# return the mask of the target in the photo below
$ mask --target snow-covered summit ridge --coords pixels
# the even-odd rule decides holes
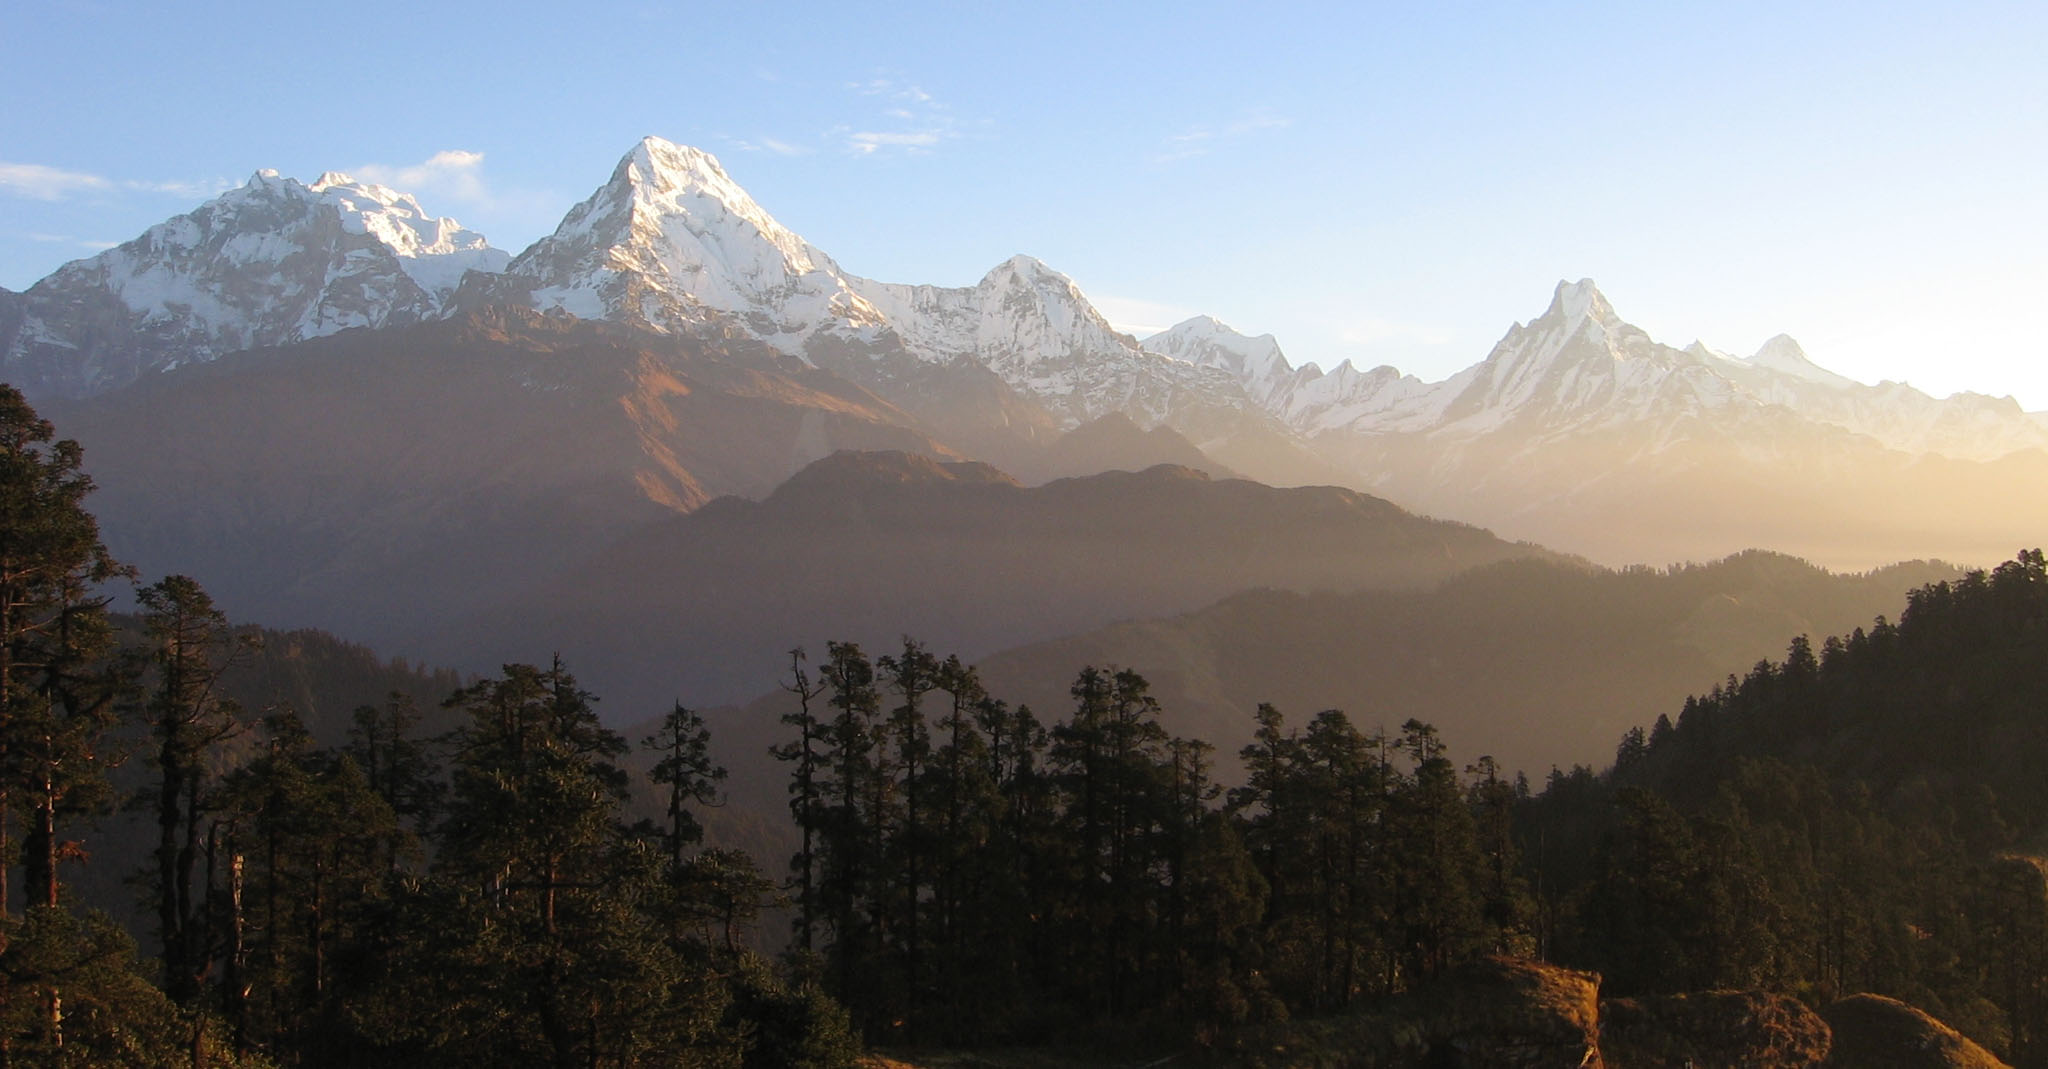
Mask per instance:
[[[431,216],[412,195],[331,171],[307,186],[271,170],[114,250],[66,266],[0,310],[0,371],[59,393],[93,392],[149,372],[247,347],[288,343],[351,327],[396,325],[446,315],[457,301],[511,302],[663,330],[708,319],[878,388],[917,377],[907,367],[972,361],[1072,426],[1114,411],[1215,437],[1236,413],[1313,441],[1325,436],[1562,434],[1644,420],[1670,429],[1703,419],[1741,422],[1767,410],[1867,435],[1894,449],[1981,459],[2048,445],[2048,425],[2008,400],[1965,395],[1939,401],[1900,383],[1866,386],[1817,366],[1790,337],[1776,336],[1745,359],[1695,344],[1675,350],[1622,319],[1591,279],[1559,281],[1541,315],[1511,327],[1485,358],[1442,382],[1428,383],[1390,367],[1293,365],[1272,335],[1247,335],[1200,316],[1139,342],[1113,328],[1072,279],[1029,255],[1010,256],[969,287],[887,283],[853,274],[767,213],[708,152],[649,136],[621,155],[606,181],[567,214],[555,232],[512,259],[454,220]]]
[[[1191,318],[1141,341],[1144,349],[1198,365],[1221,370],[1235,377],[1251,397],[1270,410],[1279,398],[1322,373],[1313,364],[1297,370],[1288,360],[1272,334],[1248,336],[1207,315]]]
[[[501,267],[505,257],[458,223],[429,215],[414,198],[388,189],[337,180],[310,186],[265,169],[246,182],[105,252],[66,264],[22,295],[20,325],[0,341],[0,368],[35,393],[80,394],[120,384],[146,373],[247,348],[286,344],[354,327],[395,325],[440,316],[463,272]]]
[[[1133,408],[1151,423],[1167,417],[1167,398],[1199,397],[1199,403],[1251,407],[1229,376],[1148,353],[1114,329],[1068,277],[1023,254],[994,266],[974,287],[891,284],[854,275],[774,219],[704,151],[648,136],[624,154],[604,185],[569,212],[555,232],[515,258],[495,299],[519,299],[539,308],[667,330],[717,314],[784,352],[804,358],[855,351],[943,364],[969,358],[1074,424],[1123,408]]]
[[[2000,403],[1968,394],[1940,400],[1901,384],[1867,385],[1820,367],[1788,335],[1773,336],[1748,359],[1734,358],[1696,342],[1681,350],[1659,343],[1622,318],[1590,279],[1560,283],[1543,315],[1510,329],[1485,360],[1443,383],[1429,384],[1403,413],[1412,417],[1398,429],[1459,436],[1490,433],[1513,425],[1548,437],[1636,423],[1676,437],[1705,420],[1721,433],[1742,434],[1741,427],[1774,424],[1787,416],[1864,435],[1898,451],[1986,461],[2022,449],[2048,449],[2048,435],[2009,398]],[[1413,413],[1434,411],[1437,417],[1418,429]],[[1372,433],[1375,420],[1352,421],[1352,431]]]
[[[880,317],[850,289],[830,258],[773,219],[732,179],[709,153],[648,136],[624,154],[604,184],[567,214],[557,229],[514,259],[506,274],[531,281],[530,301],[542,310],[559,309],[581,317],[625,321],[663,331],[702,318],[707,311],[738,315],[777,347],[799,354],[808,335],[844,323],[872,328]]]
[[[2020,449],[2048,448],[2043,422],[2019,410],[2015,402],[1966,394],[1940,400],[1898,383],[1867,385],[1819,367],[1790,336],[1773,336],[1748,359],[1731,356],[1695,342],[1681,350],[1659,343],[1620,316],[1592,279],[1560,280],[1542,314],[1510,328],[1485,359],[1440,382],[1426,382],[1387,366],[1361,371],[1345,361],[1325,374],[1313,363],[1294,368],[1268,335],[1249,337],[1208,316],[1198,316],[1143,341],[1147,349],[1232,374],[1250,396],[1303,436],[1425,435],[1451,441],[1511,432],[1547,439],[1629,424],[1661,427],[1667,440],[1703,419],[1725,430],[1786,415],[1868,436],[1895,450],[1988,460]]]
[[[443,302],[453,293],[466,270],[492,273],[503,270],[511,258],[509,253],[491,247],[482,234],[464,227],[453,218],[430,216],[414,196],[377,184],[358,182],[343,172],[325,172],[308,189],[338,207],[346,230],[374,236],[400,258],[400,262],[412,279]]]

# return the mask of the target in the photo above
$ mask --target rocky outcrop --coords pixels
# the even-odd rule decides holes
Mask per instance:
[[[1821,1012],[1833,1031],[1834,1043],[1825,1069],[2005,1069],[2006,1064],[1977,1044],[1912,1005],[1879,995],[1861,994],[1838,1001]]]
[[[1604,1000],[1600,1005],[1599,1039],[1602,1055],[1610,1069],[1744,1069],[1757,1066],[1793,1069],[1823,1065],[1831,1050],[1828,1024],[1803,1004],[1787,996],[1743,991],[1717,991],[1676,995]]]
[[[1243,1035],[1230,1055],[1231,1063],[1268,1069],[1308,1066],[1324,1069],[1396,1069],[1400,1067],[1447,1067],[1459,1069],[1602,1069],[1598,1025],[1598,975],[1497,955],[1460,966],[1434,982],[1375,1011],[1264,1028]]]
[[[2005,1062],[1929,1015],[1897,1000],[1868,994],[1845,999],[1818,1013],[1789,996],[1749,991],[1717,991],[1601,1000],[1599,975],[1521,959],[1490,957],[1460,967],[1416,991],[1351,1014],[1250,1027],[1213,1052],[1213,1064],[1263,1069],[1432,1069],[1443,1067],[1510,1069],[2005,1069]]]

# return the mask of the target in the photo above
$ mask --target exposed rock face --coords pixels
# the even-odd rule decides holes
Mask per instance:
[[[1517,959],[1492,956],[1457,969],[1425,993],[1426,1065],[1510,1069],[1594,1069],[1604,1065],[1599,1044],[1598,975]]]
[[[1818,1014],[1790,996],[1748,991],[1724,991],[1600,1000],[1598,975],[1516,958],[1490,957],[1464,965],[1414,992],[1351,1014],[1259,1026],[1236,1034],[1217,1062],[1254,1069],[1434,1069],[1441,1066],[1504,1069],[2003,1069],[2006,1064],[1954,1030],[1904,1002],[1873,995],[1854,995]]]
[[[1864,993],[1844,999],[1824,1009],[1823,1015],[1835,1034],[1832,1052],[1824,1065],[1829,1069],[2003,1069],[2006,1064],[1972,1041],[1918,1009],[1897,1000]]]
[[[1602,1001],[1599,1031],[1601,1051],[1609,1066],[1618,1069],[1730,1069],[1763,1066],[1791,1069],[1823,1065],[1830,1051],[1830,1030],[1825,1021],[1801,1003],[1787,996],[1739,991],[1721,991]]]
[[[1241,1036],[1230,1062],[1260,1069],[1307,1066],[1323,1069],[1406,1069],[1412,1067],[1448,1067],[1452,1069],[1603,1069],[1598,1030],[1598,975],[1520,959],[1495,956],[1464,965],[1414,993],[1395,1000],[1376,1011],[1268,1027]]]

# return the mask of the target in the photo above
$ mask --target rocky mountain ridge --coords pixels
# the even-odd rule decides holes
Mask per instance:
[[[247,349],[288,344],[353,328],[397,326],[441,318],[463,272],[501,268],[509,257],[451,219],[431,217],[410,195],[329,172],[311,186],[262,170],[244,184],[113,249],[70,263],[10,300],[13,313],[0,312],[0,372],[31,396],[78,397],[116,388],[154,373]]]
[[[1679,350],[1624,321],[1590,280],[1559,283],[1543,314],[1511,327],[1483,360],[1438,383],[1383,368],[1294,366],[1271,335],[1249,337],[1204,317],[1141,341],[1116,330],[1069,278],[1027,255],[1008,258],[969,287],[894,284],[857,276],[775,220],[706,152],[647,137],[548,236],[513,258],[400,193],[330,174],[309,187],[268,173],[116,249],[68,265],[22,294],[0,293],[0,373],[34,396],[81,397],[243,349],[283,346],[357,327],[381,329],[508,305],[650,331],[743,339],[861,386],[947,449],[1019,472],[1071,472],[1042,453],[1059,435],[1119,414],[1144,431],[1169,429],[1216,467],[1276,485],[1334,483],[1387,496],[1412,509],[1476,523],[1613,562],[1707,559],[1761,544],[1856,568],[1916,555],[1994,561],[2033,535],[2036,516],[2015,514],[2001,485],[2048,479],[2048,423],[2007,399],[1968,394],[1937,400],[1898,382],[1867,386],[1822,369],[1782,335],[1745,360],[1694,343]],[[1952,519],[1929,539],[1926,516]]]
[[[1806,421],[1843,428],[1901,452],[1983,460],[2048,445],[2048,427],[2008,399],[1966,393],[1939,400],[1898,382],[1867,386],[1818,367],[1791,338],[1778,335],[1745,360],[1695,342],[1681,350],[1658,343],[1620,318],[1590,280],[1559,284],[1545,313],[1510,330],[1482,362],[1434,384],[1385,368],[1294,366],[1271,335],[1246,336],[1209,317],[1196,317],[1141,342],[1116,330],[1068,278],[1028,255],[1008,258],[971,288],[892,283],[857,276],[775,220],[705,152],[650,136],[628,151],[602,186],[568,213],[556,231],[513,258],[451,220],[430,217],[412,196],[330,172],[308,187],[270,171],[123,246],[66,266],[0,310],[0,328],[9,330],[3,364],[40,392],[89,393],[151,371],[258,345],[278,345],[355,326],[402,324],[493,301],[664,330],[721,315],[780,351],[810,359],[850,345],[876,363],[899,353],[935,365],[967,358],[1054,412],[1064,428],[1120,411],[1147,425],[1186,425],[1189,407],[1251,409],[1307,438],[1425,433],[1460,439],[1536,422],[1546,430],[1782,407]],[[125,345],[144,353],[96,365],[94,357]]]

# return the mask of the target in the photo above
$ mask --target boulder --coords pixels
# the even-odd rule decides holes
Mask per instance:
[[[1822,1018],[1798,1001],[1787,996],[1745,991],[1711,991],[1676,995],[1602,1000],[1599,1034],[1602,1054],[1611,1069],[1742,1069],[1759,1066],[1799,1069],[1823,1065],[1830,1051],[1831,1030]]]
[[[2007,1069],[2006,1064],[1974,1042],[1924,1012],[1898,1000],[1871,994],[1860,994],[1838,1001],[1821,1012],[1835,1036],[1832,1053],[1824,1064],[1827,1069]]]

